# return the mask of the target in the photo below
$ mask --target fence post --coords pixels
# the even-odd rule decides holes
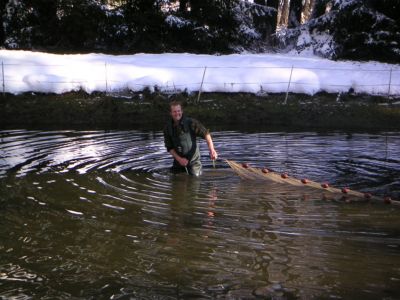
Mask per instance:
[[[108,84],[107,69],[107,62],[105,62],[105,93],[106,97],[108,93]]]
[[[207,67],[205,67],[204,70],[202,79],[198,95],[197,102],[198,104],[200,100],[200,97],[201,93],[204,80],[206,72]]]
[[[286,96],[284,102],[285,105],[287,102],[289,91],[292,77],[293,69],[294,68],[292,64],[290,75],[287,89]]]
[[[391,92],[391,88],[392,74],[392,67],[390,70],[389,82],[388,91],[388,97],[389,97]]]
[[[3,97],[5,97],[5,80],[4,69],[4,65],[3,60],[1,64],[2,66],[2,87]]]

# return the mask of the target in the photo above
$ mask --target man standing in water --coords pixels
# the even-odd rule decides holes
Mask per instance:
[[[206,140],[209,149],[210,157],[213,160],[217,159],[218,155],[214,148],[213,142],[209,132],[198,120],[184,116],[181,103],[177,101],[170,102],[170,114],[171,118],[166,125],[164,129],[164,142],[168,152],[173,156],[174,160],[172,168],[172,172],[187,172],[198,177],[201,173],[202,165],[201,166],[199,146],[197,144],[196,137],[200,137]]]

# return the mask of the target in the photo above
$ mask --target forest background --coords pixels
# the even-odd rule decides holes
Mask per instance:
[[[210,54],[288,52],[320,56],[333,59],[370,60],[396,63],[400,62],[400,1],[396,0],[257,0],[251,1],[235,0],[41,0],[2,0],[0,4],[0,47],[7,49],[19,49],[61,53],[78,53],[99,52],[113,54],[184,52]]]

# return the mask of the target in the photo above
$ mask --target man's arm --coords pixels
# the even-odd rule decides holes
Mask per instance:
[[[215,149],[214,150],[214,146],[210,133],[207,133],[205,137],[205,139],[207,143],[209,149],[210,157],[212,160],[216,160],[218,157],[218,155]]]
[[[209,149],[210,157],[212,160],[216,160],[218,156],[218,155],[214,147],[213,141],[208,129],[205,128],[198,120],[194,119],[192,119],[192,129],[197,137],[198,136],[199,136],[205,139],[207,143]]]

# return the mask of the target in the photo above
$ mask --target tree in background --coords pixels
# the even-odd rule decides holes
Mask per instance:
[[[99,33],[99,30],[102,26],[104,15],[98,0],[88,0],[84,1],[74,0],[27,0],[23,1],[17,0],[9,0],[5,5],[3,17],[4,31],[5,38],[4,45],[9,48],[36,49],[41,49],[78,51],[96,48],[96,44]]]
[[[326,12],[327,6],[329,2],[332,2],[329,0],[314,0],[314,4],[312,7],[311,19],[312,18],[317,18],[325,14]]]
[[[287,28],[295,28],[299,26],[300,26],[302,19],[302,10],[303,6],[302,4],[302,0],[290,0],[289,7],[288,19]]]
[[[186,0],[180,0],[179,3],[179,11],[182,15],[183,14],[186,12],[187,12],[188,6],[188,2],[190,1]]]
[[[84,1],[74,0],[58,0],[57,12],[59,28],[59,37],[58,44],[61,49],[67,49],[71,51],[91,51],[89,50],[100,48],[100,43],[101,37],[104,27],[106,16],[100,1],[96,0],[88,0]]]
[[[241,0],[82,0],[8,0],[1,8],[3,12],[4,27],[1,32],[4,45],[9,48],[26,48],[47,49],[57,51],[88,51],[93,50],[130,51],[147,51],[158,52],[167,49],[197,52],[229,52],[242,43],[244,47],[251,47],[255,42],[268,44],[276,29],[279,0],[256,0],[255,4]],[[177,5],[177,10],[165,10],[165,7],[173,7]]]
[[[28,13],[29,9],[30,8],[21,1],[9,1],[3,4],[4,5],[3,10],[2,21],[4,45],[8,48],[15,49],[19,48],[26,49],[30,48],[32,45],[32,34],[31,17]]]
[[[269,39],[270,36],[276,32],[277,26],[278,12],[279,4],[279,0],[255,0],[254,3],[258,5],[271,8],[267,10],[264,9],[263,13],[255,14],[254,18],[254,22],[256,29],[260,32],[263,39]]]
[[[265,51],[275,45],[274,36],[288,52],[291,49],[299,52],[308,51],[328,58],[374,59],[400,61],[400,1],[396,0],[256,0],[252,1],[248,0],[2,0],[0,4],[0,12],[2,19],[0,23],[0,42],[3,47],[13,49],[33,49],[62,52],[79,52],[98,51],[116,53],[155,52],[231,53],[245,50],[255,52]]]
[[[319,8],[322,16],[325,12],[327,3],[331,0],[278,0],[278,26],[281,28],[294,28],[299,26],[315,16],[311,15]]]
[[[315,0],[304,0],[302,16],[302,22],[300,23],[303,23],[307,21],[311,18],[313,8],[315,4]]]
[[[400,61],[400,54],[399,50],[400,44],[400,4],[398,0],[371,0],[365,1],[357,0],[347,3],[343,1],[334,1],[332,7],[332,13],[335,18],[331,20],[332,35],[339,45],[338,49],[341,57],[349,59],[375,59],[393,61]]]
[[[333,59],[372,60],[395,62],[400,61],[400,26],[399,22],[400,4],[398,0],[367,0],[337,0],[331,1],[315,0],[313,17],[308,21],[300,26],[283,30],[279,36],[281,43],[286,51],[301,53],[313,54]]]
[[[123,16],[123,26],[126,26],[125,31],[125,38],[124,47],[128,50],[148,52],[149,51],[158,52],[163,50],[163,37],[165,24],[164,23],[164,18],[161,11],[162,0],[125,0],[121,7],[121,13]]]
[[[51,45],[55,43],[54,38],[57,34],[56,3],[52,1],[40,0],[30,0],[22,1],[15,0],[11,1],[7,1],[0,10],[2,13],[2,32],[3,38],[7,37],[4,42],[12,48],[18,45],[23,48],[30,48],[43,43]]]
[[[237,38],[237,31],[239,27],[235,13],[235,8],[240,0],[220,0],[216,1],[206,0],[187,0],[179,3],[179,8],[176,10],[172,10],[167,13],[165,18],[168,30],[165,36],[166,44],[170,44],[175,51],[188,51],[197,53],[224,52],[232,51],[229,47],[230,44],[235,42]]]
[[[1,5],[0,3],[0,45],[4,45],[5,39],[5,31],[3,19],[6,14],[6,9],[5,5]]]
[[[396,0],[368,0],[369,4],[372,8],[377,10],[379,12],[392,19],[399,25],[400,25],[400,1]]]

